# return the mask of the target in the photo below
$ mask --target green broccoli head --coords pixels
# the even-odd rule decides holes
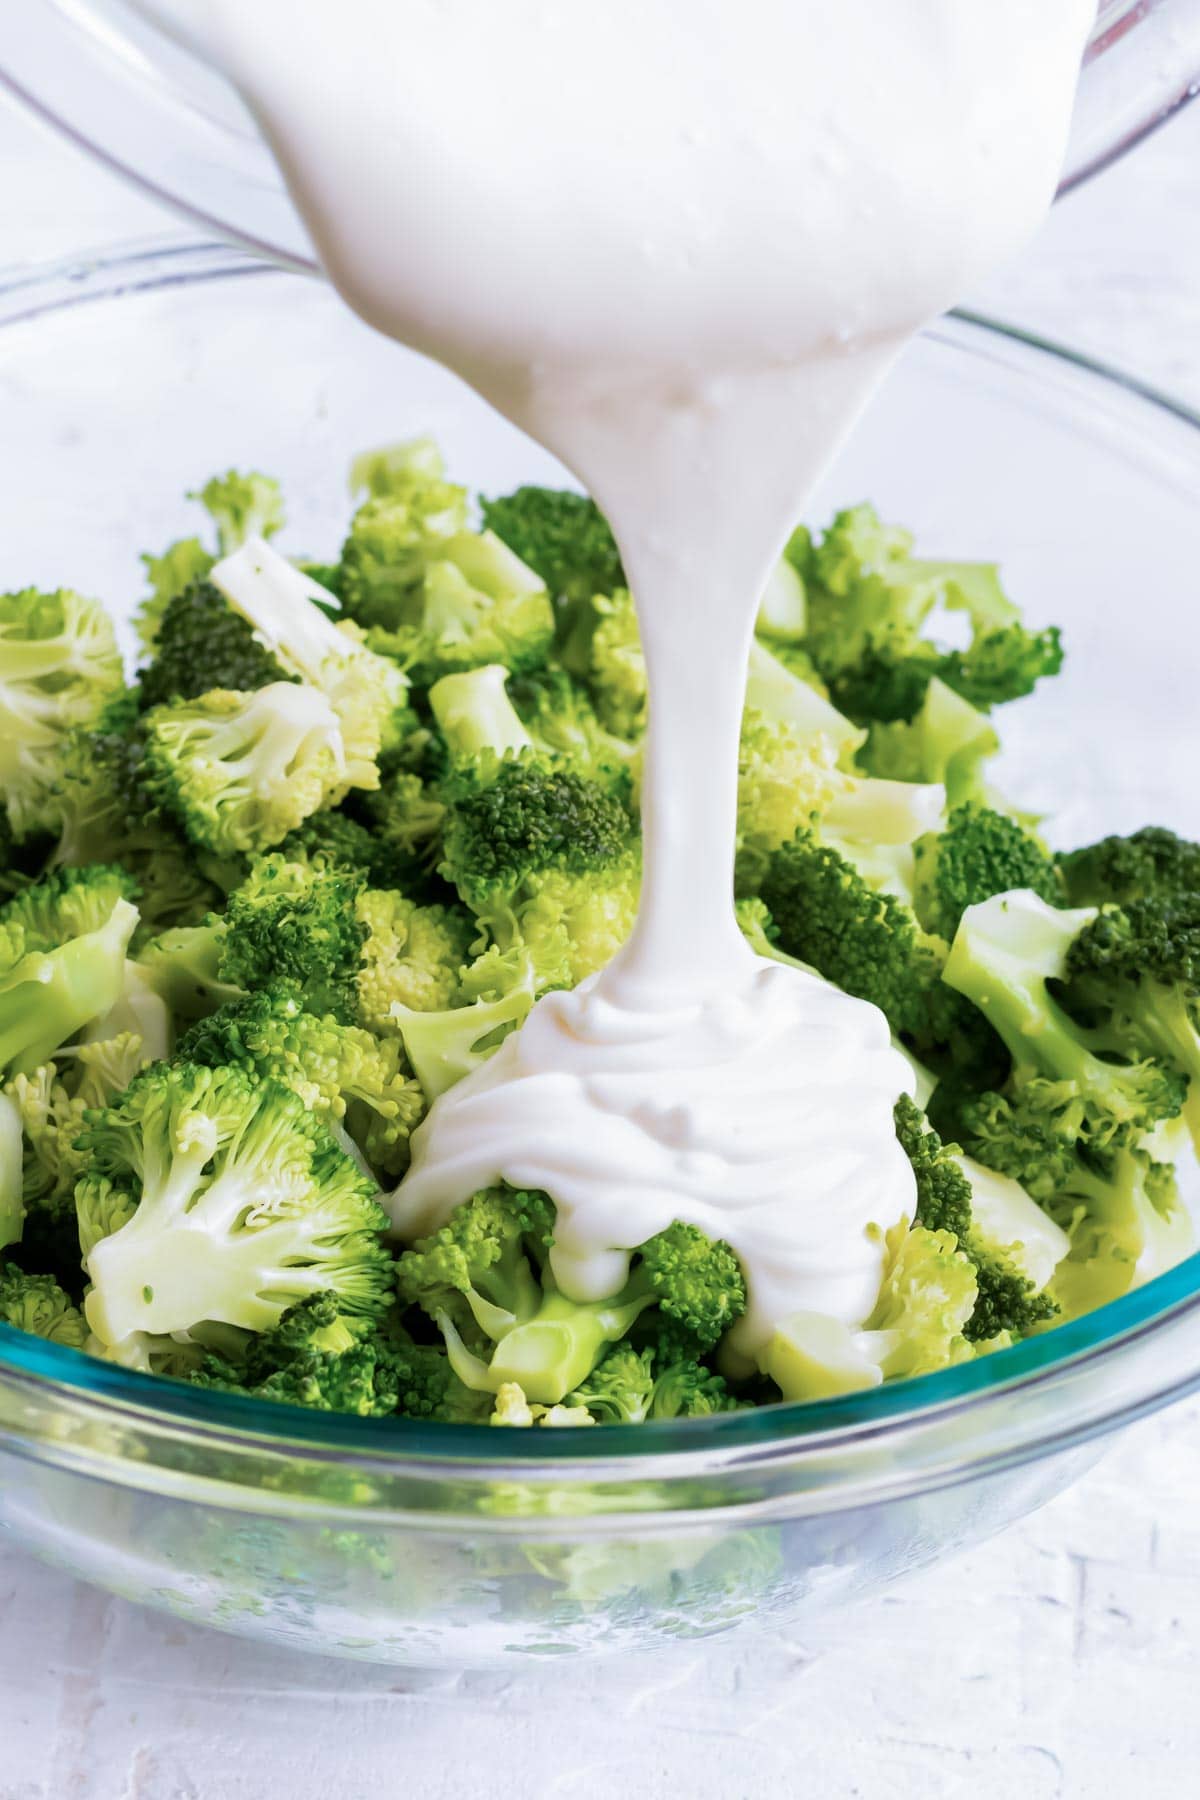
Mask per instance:
[[[1085,1112],[1083,1134],[1096,1149],[1118,1142],[1133,1143],[1161,1122],[1181,1114],[1187,1082],[1173,1067],[1141,1056],[1121,1063],[1107,1059],[1110,1046],[1105,1037],[1076,1022],[1051,990],[1066,979],[1071,942],[1095,919],[1093,909],[1058,910],[1028,889],[1000,895],[972,907],[964,915],[943,972],[947,983],[975,1003],[1004,1041],[1013,1060],[1012,1085],[1017,1093],[1030,1078],[1073,1083]]]
[[[81,1142],[90,1162],[75,1191],[86,1267],[92,1285],[85,1308],[89,1326],[103,1344],[114,1347],[134,1334],[190,1333],[208,1321],[256,1332],[270,1328],[290,1306],[314,1293],[332,1292],[346,1312],[371,1315],[383,1311],[390,1296],[392,1261],[382,1237],[389,1224],[370,1182],[296,1095],[276,1082],[253,1080],[238,1068],[209,1069],[181,1063],[150,1065],[111,1106],[90,1115]]]
[[[1109,836],[1092,845],[1061,855],[1059,862],[1071,906],[1127,905],[1138,900],[1176,902],[1200,891],[1200,846],[1162,827],[1149,826],[1127,836]]]
[[[281,983],[292,990],[310,1011],[352,1022],[358,1009],[357,988],[368,930],[356,911],[362,888],[362,875],[346,868],[288,861],[275,852],[255,859],[246,880],[230,895],[224,919],[224,937],[220,965],[220,978],[247,992]]]
[[[347,759],[337,714],[320,691],[284,680],[245,694],[217,690],[192,701],[155,708],[146,718],[146,779],[149,790],[178,820],[191,841],[224,856],[270,849],[319,808],[337,803],[347,792]]]
[[[224,557],[254,538],[266,539],[275,535],[287,521],[280,484],[274,479],[257,472],[242,473],[231,469],[223,475],[211,477],[203,487],[187,496],[203,505],[216,528],[219,552]]]
[[[195,1385],[241,1393],[258,1399],[368,1417],[401,1413],[417,1417],[435,1416],[443,1406],[452,1374],[443,1350],[414,1344],[401,1333],[362,1316],[344,1311],[335,1295],[321,1292],[286,1311],[277,1325],[250,1340],[241,1362],[210,1353],[187,1378]]]
[[[81,1313],[72,1303],[68,1294],[48,1275],[26,1273],[14,1264],[0,1260],[0,1323],[35,1336],[81,1350],[86,1344],[87,1328]]]
[[[156,643],[164,614],[170,603],[196,585],[204,582],[216,559],[195,536],[171,543],[160,555],[143,553],[141,557],[149,585],[149,592],[139,603],[135,613],[134,624],[144,649],[152,651]]]
[[[285,671],[255,636],[250,625],[233,610],[221,593],[207,581],[195,582],[169,601],[163,611],[150,662],[139,674],[140,704],[147,709],[175,701],[192,701],[215,689],[246,693],[286,679]]]
[[[176,1048],[180,1059],[211,1068],[238,1067],[254,1078],[274,1080],[290,1088],[318,1118],[343,1126],[371,1165],[396,1178],[408,1167],[410,1135],[426,1109],[423,1093],[405,1064],[399,1040],[384,1041],[359,1028],[305,1012],[294,992],[285,987],[269,989],[243,997],[191,1027]]]
[[[55,829],[61,818],[55,796],[65,741],[71,730],[91,725],[124,686],[123,668],[111,621],[98,603],[66,589],[48,593],[28,589],[0,596],[0,789],[14,836],[21,838],[35,831]]]
[[[485,525],[537,574],[555,600],[589,602],[595,595],[609,595],[625,585],[619,552],[608,524],[591,498],[568,491],[526,486],[505,497],[480,500]]]
[[[1038,839],[1013,818],[980,804],[956,807],[940,832],[930,834],[916,843],[915,908],[925,928],[949,941],[954,937],[965,910],[979,903],[1012,890],[1030,890],[1052,906],[1064,900],[1061,880],[1053,859]]]
[[[259,538],[254,538],[217,564],[210,575],[213,583],[284,670],[324,696],[337,718],[345,758],[341,791],[379,786],[378,758],[408,734],[412,724],[407,677],[392,659],[372,653],[353,624],[335,625],[328,612],[337,607],[337,599]]]
[[[94,868],[61,871],[22,891],[0,909],[0,1073],[31,1074],[85,1026],[113,1008],[124,993],[126,952],[139,917],[130,897],[131,879],[120,869]]]

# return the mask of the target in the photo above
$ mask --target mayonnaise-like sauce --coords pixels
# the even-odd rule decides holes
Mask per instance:
[[[148,0],[144,0],[179,26],[236,81],[270,139],[329,276],[367,321],[448,364],[574,471],[610,517],[637,600],[652,697],[643,789],[644,889],[636,930],[613,964],[574,993],[549,995],[487,1065],[439,1099],[414,1141],[414,1166],[390,1204],[405,1235],[434,1228],[470,1191],[500,1178],[547,1190],[559,1206],[554,1272],[568,1294],[598,1298],[620,1286],[631,1250],[676,1218],[727,1239],[743,1259],[751,1302],[736,1347],[751,1357],[781,1319],[809,1309],[858,1326],[876,1298],[885,1228],[913,1209],[912,1173],[895,1140],[891,1109],[912,1078],[878,1013],[798,971],[758,960],[742,940],[731,906],[738,730],[757,598],[809,491],[906,340],[1021,243],[1052,199],[1093,0],[656,0]]]

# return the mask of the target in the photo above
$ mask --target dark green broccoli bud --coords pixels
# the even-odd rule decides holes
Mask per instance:
[[[1068,900],[1074,906],[1097,906],[1112,903],[1124,907],[1137,900],[1175,901],[1200,891],[1200,844],[1183,839],[1164,827],[1147,826],[1127,837],[1113,836],[1059,857]]]
[[[308,1298],[286,1312],[275,1327],[251,1339],[242,1362],[211,1354],[187,1378],[195,1385],[241,1393],[258,1399],[368,1417],[384,1416],[401,1411],[413,1416],[430,1416],[442,1405],[451,1372],[443,1350],[411,1344],[402,1333],[385,1330],[375,1320],[344,1312],[335,1296],[325,1293]]]
[[[523,759],[501,764],[490,784],[465,794],[453,804],[444,834],[443,872],[469,905],[487,906],[497,889],[515,889],[527,875],[554,868],[579,875],[601,870],[627,855],[632,825],[625,807],[604,788],[569,769],[552,767]]]
[[[834,848],[819,843],[812,832],[803,831],[773,855],[760,894],[774,921],[780,946],[790,955],[807,962],[853,996],[872,1002],[886,1014],[894,1030],[925,1046],[936,1034],[931,1027],[932,996],[936,993],[945,946],[922,932],[911,912],[893,892],[871,888],[855,867]]]
[[[87,1336],[87,1328],[82,1315],[66,1293],[48,1274],[28,1274],[16,1264],[0,1260],[0,1323],[41,1338],[77,1349],[83,1349]]]
[[[114,1103],[90,1115],[79,1143],[89,1164],[75,1191],[81,1243],[92,1287],[84,1307],[90,1328],[111,1351],[139,1335],[191,1334],[209,1322],[257,1332],[270,1329],[291,1306],[314,1293],[331,1292],[347,1313],[379,1314],[389,1302],[393,1262],[383,1239],[389,1223],[377,1200],[375,1187],[295,1094],[275,1082],[253,1080],[240,1069],[154,1064],[141,1072]]]
[[[485,525],[539,576],[554,599],[588,601],[596,595],[610,595],[626,585],[618,550],[608,523],[592,500],[574,492],[526,486],[505,497],[480,500]]]
[[[1064,653],[1058,627],[1031,630],[1018,623],[978,636],[967,651],[947,651],[938,659],[937,677],[976,708],[984,710],[1031,694],[1039,681],[1059,674],[1063,665]]]
[[[964,912],[973,905],[1012,890],[1029,889],[1052,905],[1063,901],[1062,884],[1053,860],[1039,841],[1017,821],[986,806],[968,805],[953,810],[942,832],[922,838],[916,844],[915,908],[924,927],[949,941],[954,937]]]
[[[237,1066],[255,1078],[276,1080],[297,1093],[316,1117],[344,1126],[353,1141],[373,1165],[395,1178],[409,1165],[409,1137],[425,1111],[424,1094],[405,1066],[399,1039],[382,1041],[367,1031],[305,1012],[294,994],[284,987],[246,996],[194,1025],[179,1042],[176,1053],[182,1060],[213,1068]]]
[[[397,1286],[402,1303],[418,1306],[435,1320],[442,1314],[451,1320],[460,1336],[476,1348],[535,1313],[541,1300],[540,1280],[553,1235],[554,1207],[544,1194],[502,1187],[481,1191],[455,1209],[446,1225],[401,1254],[397,1264]]]
[[[357,871],[375,888],[401,887],[412,861],[391,838],[382,832],[376,833],[342,810],[335,809],[314,813],[280,843],[278,852],[290,862],[305,861]]]
[[[971,1223],[971,1188],[969,1180],[951,1156],[926,1117],[910,1098],[903,1095],[895,1107],[896,1135],[913,1169],[918,1193],[914,1221],[932,1231],[947,1230],[962,1242],[968,1237]]]
[[[736,1255],[727,1243],[712,1240],[695,1226],[677,1222],[641,1246],[639,1268],[656,1300],[659,1313],[689,1333],[700,1350],[711,1349],[746,1309],[746,1282]]]
[[[225,918],[225,938],[220,968],[221,978],[248,992],[282,983],[296,994],[308,1011],[353,1022],[357,1008],[357,985],[368,931],[356,908],[363,885],[361,874],[348,868],[289,862],[277,853],[254,859],[248,879],[230,895]]]
[[[193,585],[169,602],[162,614],[152,659],[139,675],[140,703],[144,710],[179,700],[192,700],[216,689],[247,692],[290,678],[255,635],[250,625],[233,610],[221,593],[206,580]]]

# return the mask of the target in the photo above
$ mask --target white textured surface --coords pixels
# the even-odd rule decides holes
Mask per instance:
[[[0,1545],[0,1800],[356,1800],[401,1794],[432,1800],[486,1792],[489,1800],[653,1800],[680,1792],[705,1800],[803,1794],[807,1800],[1159,1800],[1183,1800],[1200,1789],[1200,1403],[1191,1403],[1134,1428],[1075,1490],[1001,1538],[848,1614],[823,1648],[777,1639],[681,1651],[665,1661],[541,1669],[517,1681],[494,1675],[424,1676],[279,1654],[165,1621],[83,1588]],[[1058,212],[1029,258],[979,302],[1117,361],[1200,404],[1200,107]],[[160,216],[0,109],[0,265],[36,260],[162,229]]]

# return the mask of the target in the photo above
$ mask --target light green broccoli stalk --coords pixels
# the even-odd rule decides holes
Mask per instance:
[[[25,1214],[23,1169],[24,1149],[21,1113],[15,1098],[0,1090],[0,1251],[21,1238]]]
[[[272,1081],[254,1081],[239,1069],[156,1064],[141,1073],[116,1103],[91,1117],[81,1142],[90,1163],[75,1192],[90,1288],[85,1307],[88,1325],[104,1345],[117,1345],[133,1334],[190,1333],[208,1320],[257,1332],[273,1326],[287,1309],[313,1293],[332,1292],[347,1313],[378,1314],[388,1302],[392,1264],[382,1236],[389,1223],[368,1180],[293,1092]]]

